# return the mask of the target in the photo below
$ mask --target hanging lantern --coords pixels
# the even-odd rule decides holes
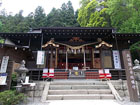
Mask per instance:
[[[15,50],[17,50],[17,47],[15,47]]]

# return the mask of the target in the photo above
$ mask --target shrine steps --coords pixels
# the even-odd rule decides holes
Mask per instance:
[[[105,82],[99,81],[81,81],[83,80],[77,81],[67,81],[63,80],[65,81],[55,81],[50,83],[46,99],[49,100],[86,100],[103,99],[115,99],[114,94],[113,96],[112,92],[106,82],[105,80]]]
[[[110,94],[108,95],[104,94],[106,95],[102,94],[103,95],[97,94],[78,94],[72,95],[73,94],[69,95],[50,95],[48,96],[48,100],[77,100],[81,99],[84,100],[82,99],[87,100],[102,99],[114,99],[114,96]]]

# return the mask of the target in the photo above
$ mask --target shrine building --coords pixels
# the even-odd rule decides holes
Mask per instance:
[[[2,56],[9,56],[9,62],[14,61],[14,63],[20,63],[23,58],[26,62],[26,66],[29,70],[28,74],[32,80],[43,80],[42,75],[44,69],[54,69],[54,79],[99,79],[99,72],[101,69],[104,73],[106,71],[112,75],[111,79],[115,80],[122,79],[126,79],[125,71],[122,54],[122,51],[129,48],[132,44],[140,40],[140,34],[129,33],[116,33],[115,28],[104,28],[82,27],[59,27],[55,28],[51,27],[46,27],[42,28],[34,29],[27,33],[0,33],[1,38],[5,39],[5,43],[0,44],[0,60],[2,61]]]

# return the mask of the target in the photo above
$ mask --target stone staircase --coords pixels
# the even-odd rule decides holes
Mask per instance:
[[[102,82],[104,81],[87,81],[89,80],[81,81],[82,80],[76,81],[68,81],[62,80],[64,81],[55,81],[51,82],[48,88],[48,92],[46,98],[47,96],[47,100],[81,100],[85,99],[86,100],[103,99],[115,99],[114,95],[113,95],[111,90],[109,88],[109,86],[108,86],[106,81]]]

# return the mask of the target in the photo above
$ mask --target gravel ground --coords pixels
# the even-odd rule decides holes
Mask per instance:
[[[140,101],[138,102],[131,102],[129,101],[129,97],[124,98],[124,101],[120,102],[115,100],[67,100],[53,101],[47,101],[43,103],[40,101],[40,98],[34,98],[34,101],[32,98],[28,98],[27,101],[27,103],[21,104],[19,105],[79,105],[77,104],[82,105],[86,105],[84,104],[93,105],[104,105],[102,104],[107,105],[140,105]]]

